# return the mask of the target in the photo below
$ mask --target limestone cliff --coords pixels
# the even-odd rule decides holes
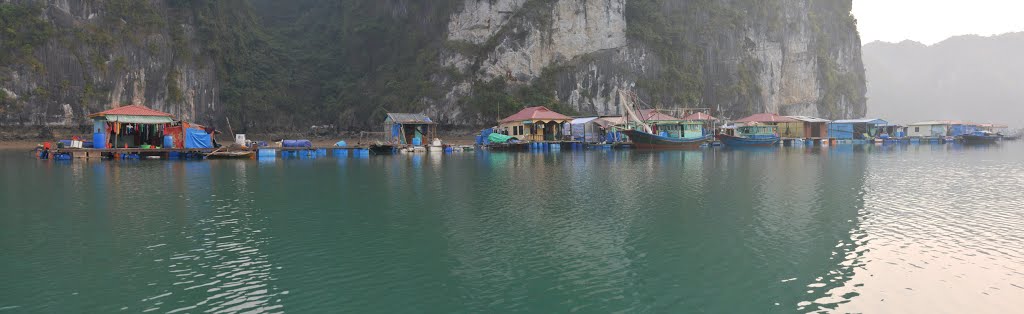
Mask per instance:
[[[559,103],[583,114],[618,114],[617,91],[621,89],[636,90],[651,105],[664,108],[709,107],[730,118],[763,111],[837,118],[862,116],[865,112],[863,67],[860,58],[860,42],[850,10],[851,1],[731,1],[725,0],[691,1],[565,0],[551,1],[509,0],[465,0],[462,10],[452,15],[448,28],[449,49],[441,61],[472,78],[454,85],[444,101],[438,103],[436,113],[457,120],[488,119],[463,116],[461,101],[483,82],[502,80],[513,85],[546,84],[535,88],[553,89]]]
[[[729,119],[764,111],[838,118],[862,116],[865,112],[865,83],[855,19],[850,15],[851,1],[745,0],[291,0],[0,0],[1,25],[6,32],[0,32],[0,124],[46,124],[73,125],[85,122],[84,115],[119,104],[140,103],[198,122],[218,122],[229,115],[236,129],[276,130],[306,128],[315,124],[335,124],[344,129],[366,129],[376,125],[387,111],[425,111],[444,123],[456,126],[486,125],[525,106],[546,105],[571,114],[614,114],[619,110],[617,90],[635,90],[645,102],[661,108],[708,107]]]
[[[0,66],[0,85],[7,94],[2,119],[5,123],[76,125],[86,123],[86,114],[123,104],[142,104],[172,113],[186,119],[195,119],[209,115],[217,109],[217,82],[212,59],[205,55],[195,40],[196,29],[190,14],[158,2],[122,0],[118,1],[51,0],[47,1],[5,1],[6,8],[28,8],[32,15],[28,17],[41,19],[48,31],[39,43],[28,47]]]

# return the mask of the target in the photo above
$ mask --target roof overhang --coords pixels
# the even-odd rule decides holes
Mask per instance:
[[[164,116],[153,116],[131,115],[104,115],[102,116],[97,116],[92,118],[96,120],[102,120],[110,122],[132,123],[147,124],[163,124],[172,123],[173,121],[170,117]]]

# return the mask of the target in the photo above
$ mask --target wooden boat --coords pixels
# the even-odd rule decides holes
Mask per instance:
[[[638,149],[698,149],[703,144],[710,140],[712,136],[706,136],[698,138],[677,138],[661,136],[637,130],[621,130],[622,133],[629,137],[633,144]]]
[[[206,155],[207,159],[251,159],[255,155],[256,151],[228,151],[218,152],[216,151]]]
[[[753,126],[745,126],[737,127],[735,131],[736,135],[719,134],[717,137],[724,145],[734,147],[766,147],[778,144],[780,137],[776,134],[777,126],[755,125]]]
[[[391,144],[371,144],[369,147],[369,153],[376,155],[393,155],[398,151],[396,146]]]
[[[965,144],[993,144],[997,142],[1002,136],[989,132],[985,131],[973,132],[975,133],[961,135],[961,139],[963,140]]]

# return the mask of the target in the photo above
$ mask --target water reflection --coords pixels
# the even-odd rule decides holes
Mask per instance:
[[[0,264],[9,265],[0,270],[0,308],[31,312],[259,312],[263,311],[330,312],[339,309],[355,312],[719,312],[1010,312],[1020,305],[1024,275],[1024,237],[1018,232],[1023,213],[1024,162],[1015,146],[881,145],[649,152],[606,150],[527,153],[481,152],[470,154],[376,156],[371,158],[180,162],[88,162],[56,163],[2,159],[8,192],[0,200]]]

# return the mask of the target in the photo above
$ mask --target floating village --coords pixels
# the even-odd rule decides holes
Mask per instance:
[[[59,160],[86,159],[132,160],[137,159],[218,159],[313,158],[330,156],[359,158],[374,155],[465,152],[478,150],[515,151],[602,149],[669,150],[676,149],[705,149],[718,146],[745,147],[921,144],[936,145],[955,143],[985,145],[1019,139],[1019,132],[1012,134],[1006,125],[949,120],[925,121],[902,125],[875,118],[834,120],[803,116],[784,116],[772,113],[760,113],[734,120],[718,119],[709,108],[666,110],[637,108],[636,102],[623,102],[621,116],[570,117],[541,106],[529,107],[498,121],[495,126],[480,131],[472,145],[450,145],[441,140],[434,120],[422,113],[387,113],[382,125],[382,132],[369,132],[376,138],[351,145],[342,140],[328,147],[318,147],[304,139],[265,141],[247,139],[244,134],[232,134],[230,143],[219,143],[216,136],[223,132],[212,127],[174,119],[174,115],[139,105],[127,105],[88,115],[92,122],[92,140],[75,138],[40,144],[33,154],[39,158]]]

